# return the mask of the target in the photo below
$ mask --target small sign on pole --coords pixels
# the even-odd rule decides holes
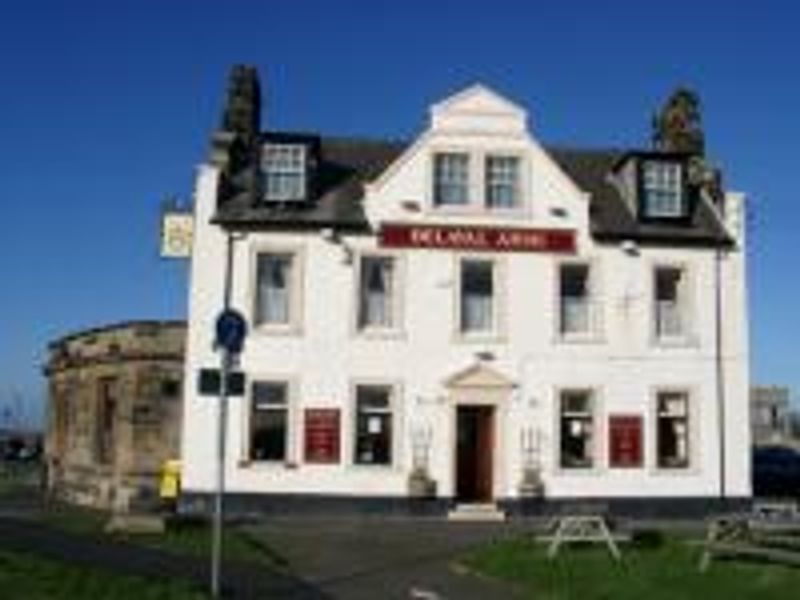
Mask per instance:
[[[197,382],[199,395],[204,396],[211,396],[218,397],[221,391],[222,384],[221,369],[202,368],[198,372],[198,377]],[[245,391],[246,383],[246,378],[244,373],[240,371],[230,371],[227,376],[227,381],[226,390],[228,396],[243,396]]]

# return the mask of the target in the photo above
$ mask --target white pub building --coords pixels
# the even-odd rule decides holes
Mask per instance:
[[[184,503],[202,507],[216,489],[217,402],[197,386],[201,370],[219,368],[220,356],[214,345],[214,323],[223,306],[228,267],[230,271],[230,305],[247,317],[249,333],[237,364],[246,384],[229,402],[225,472],[227,510],[446,512],[458,506],[478,503],[506,513],[539,512],[566,502],[600,502],[625,513],[695,514],[725,503],[745,503],[750,494],[749,375],[743,194],[723,191],[720,174],[706,162],[697,97],[684,89],[673,95],[655,119],[652,145],[641,150],[551,149],[535,138],[527,110],[478,84],[433,105],[423,131],[407,144],[261,129],[259,83],[254,68],[233,68],[222,126],[213,136],[211,158],[197,169],[182,451]]]

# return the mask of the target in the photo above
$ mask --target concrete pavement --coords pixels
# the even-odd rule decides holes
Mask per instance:
[[[281,554],[294,573],[329,596],[349,600],[374,599],[401,600],[477,600],[513,598],[515,593],[509,585],[475,576],[456,565],[457,558],[477,546],[523,532],[521,524],[491,523],[454,523],[436,519],[328,518],[285,518],[268,518],[262,523],[248,527],[250,532]]]

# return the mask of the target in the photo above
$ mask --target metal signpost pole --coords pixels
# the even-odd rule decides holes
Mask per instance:
[[[227,381],[230,370],[230,353],[227,349],[223,349],[222,354],[220,374],[220,391],[218,417],[217,477],[217,488],[215,496],[212,541],[211,590],[212,598],[219,598],[221,574],[222,538],[223,522],[223,498],[225,486],[225,456],[227,419],[228,397]]]
[[[220,345],[221,357],[219,405],[218,409],[217,484],[214,506],[214,515],[212,537],[211,575],[211,594],[213,598],[219,598],[220,592],[222,571],[221,567],[223,522],[223,501],[225,485],[225,465],[227,426],[228,392],[228,381],[231,364],[231,351],[224,345]],[[231,302],[232,282],[232,261],[233,235],[228,231],[226,241],[227,245],[223,307],[223,313],[229,311]]]

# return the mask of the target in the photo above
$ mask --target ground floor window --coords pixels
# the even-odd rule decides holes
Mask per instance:
[[[689,432],[688,393],[671,391],[657,393],[657,427],[656,431],[657,449],[657,465],[661,468],[685,468],[689,466]]]
[[[249,459],[255,461],[282,461],[286,459],[288,432],[288,385],[284,382],[273,382],[259,381],[252,384],[251,393],[250,434]]]
[[[591,393],[587,390],[561,391],[560,398],[560,464],[562,468],[592,468],[594,460],[594,448],[593,399]]]
[[[355,453],[353,461],[357,464],[390,465],[392,460],[392,387],[383,385],[357,385],[356,391]]]

